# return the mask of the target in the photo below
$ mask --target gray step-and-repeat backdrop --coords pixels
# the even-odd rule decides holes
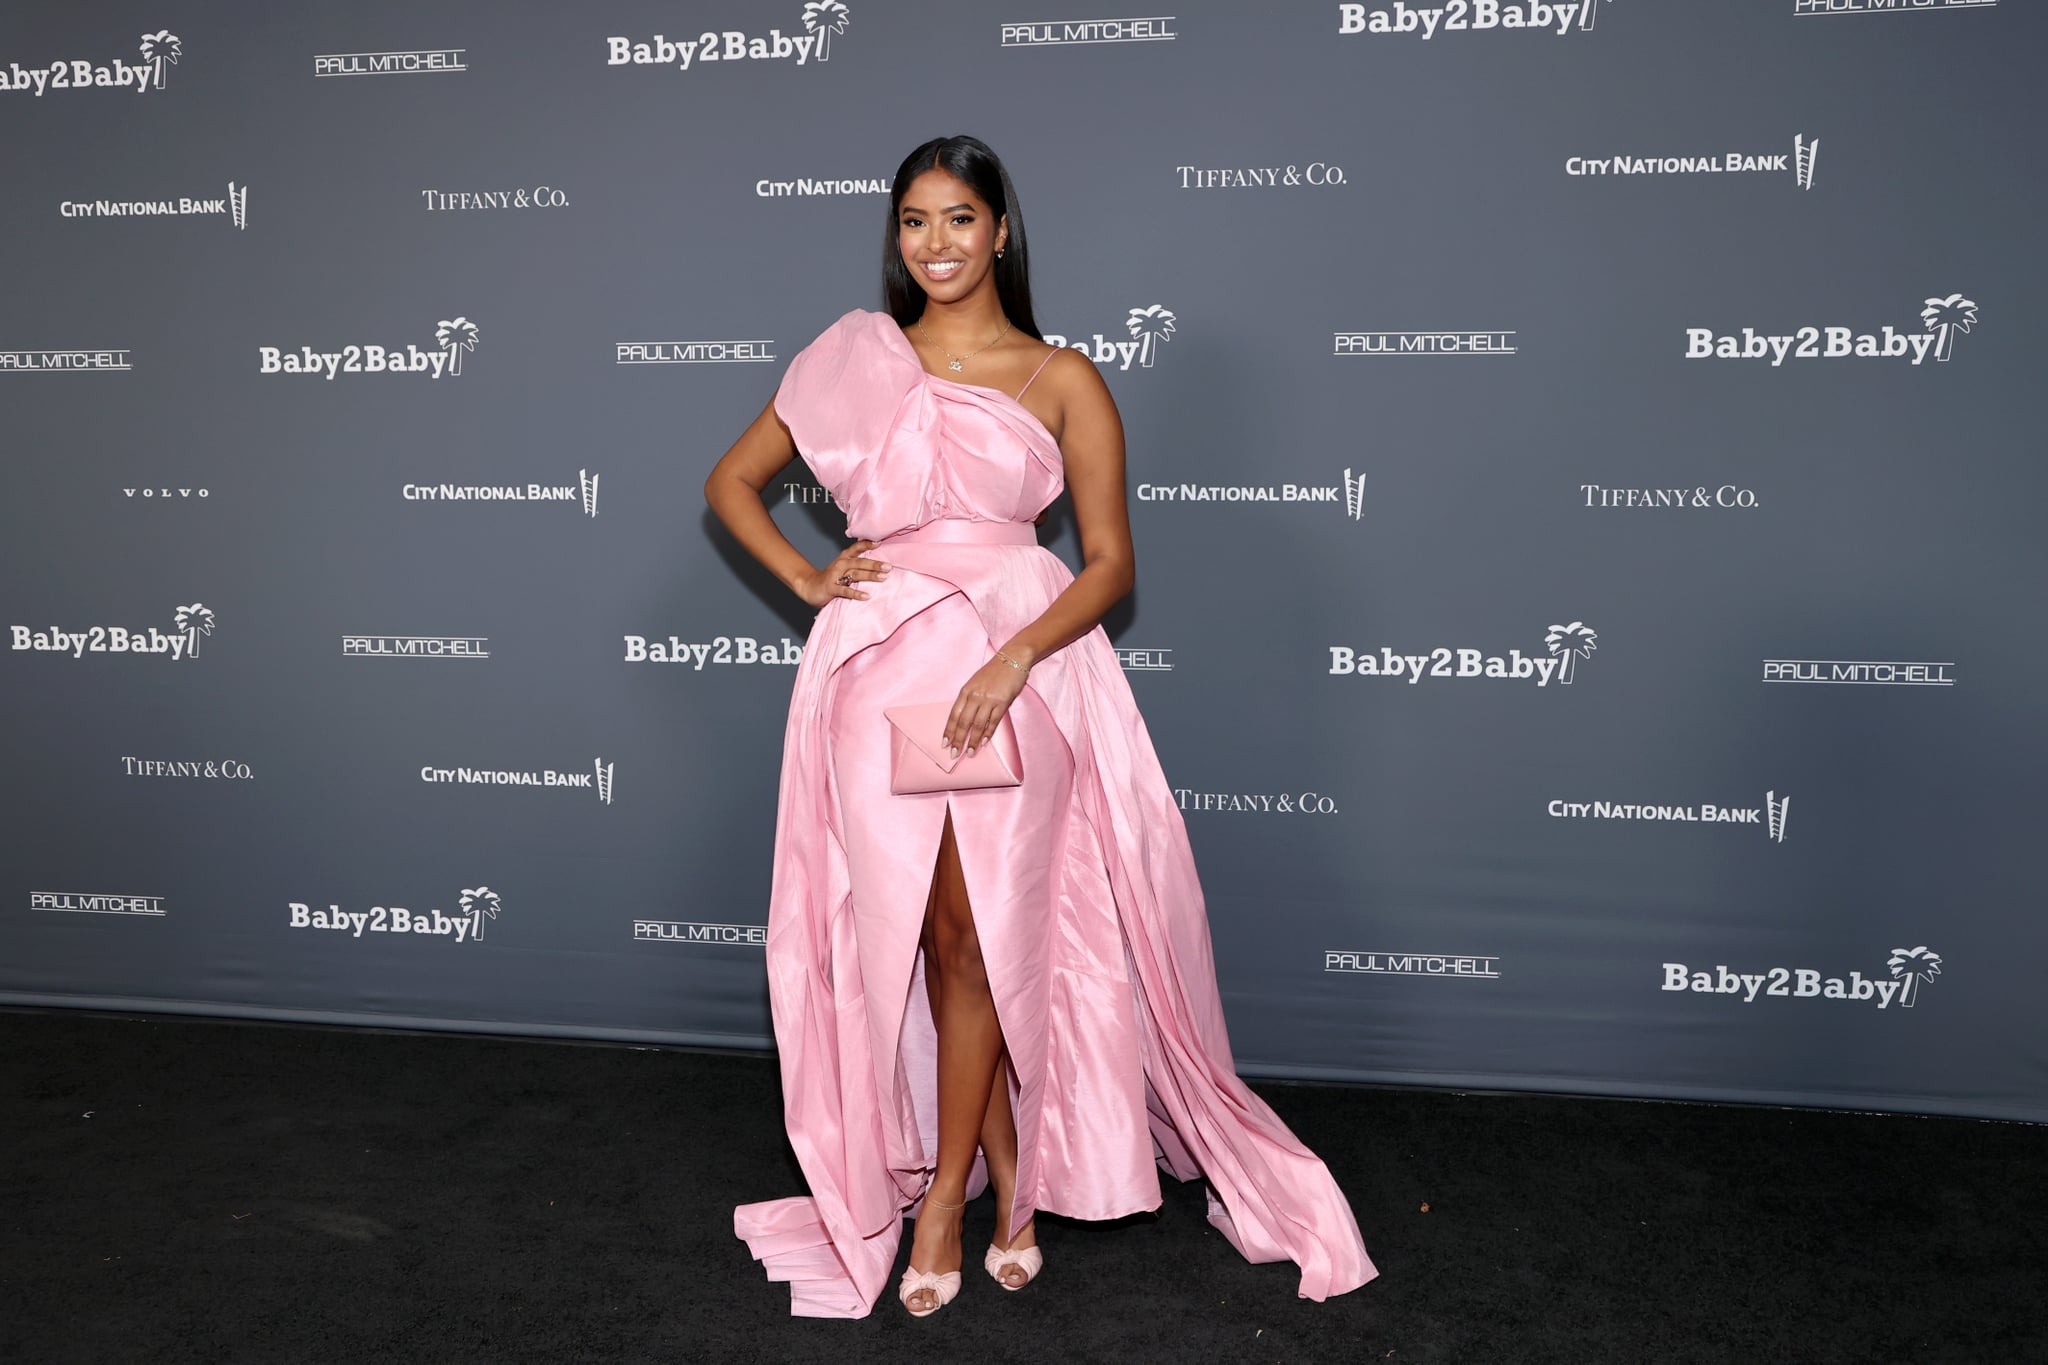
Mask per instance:
[[[2043,13],[2027,0],[1453,0],[1180,5],[1173,13],[907,0],[278,5],[22,1],[0,14],[0,273],[0,692],[5,704],[0,1001],[754,1047],[771,1045],[761,958],[780,733],[810,614],[736,550],[702,507],[702,475],[769,398],[788,359],[845,309],[875,306],[890,173],[920,140],[971,131],[1008,160],[1028,223],[1041,325],[1097,362],[1123,410],[1141,587],[1108,622],[1175,788],[1203,873],[1234,1044],[1246,1074],[1764,1101],[2048,1119],[2043,920],[2032,848],[2044,809],[2040,377]],[[844,523],[797,466],[772,490],[780,524],[822,559]],[[1076,539],[1063,505],[1044,533],[1071,562]]]

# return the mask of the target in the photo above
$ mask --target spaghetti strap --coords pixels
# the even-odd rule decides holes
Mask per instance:
[[[1039,366],[1016,396],[1019,400],[1042,371],[1053,355],[1058,353],[1061,348],[1056,347],[1049,351],[1047,356],[1043,358]]]

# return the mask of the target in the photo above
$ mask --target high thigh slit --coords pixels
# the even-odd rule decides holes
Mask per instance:
[[[1059,447],[1041,421],[1007,392],[930,375],[888,315],[850,311],[792,361],[774,402],[804,458],[891,574],[821,608],[796,671],[784,741],[766,955],[788,1135],[811,1193],[739,1206],[734,1229],[803,1316],[862,1316],[872,1310],[898,1257],[902,1227],[930,1186],[937,1138],[936,1046],[918,939],[948,811],[1009,1067],[1004,1072],[1019,1148],[1012,1232],[1040,1211],[1105,1220],[1160,1206],[1158,1171],[1208,1182],[1208,1219],[1248,1260],[1296,1262],[1301,1296],[1319,1299],[1357,1287],[1375,1276],[1349,1207],[1326,1168],[1234,1073],[1200,889],[1184,824],[1112,646],[1100,626],[1037,662],[1008,713],[1021,746],[1022,786],[902,796],[889,794],[886,706],[951,701],[967,678],[1074,581],[1068,566],[1038,544],[1030,523],[1063,488]]]

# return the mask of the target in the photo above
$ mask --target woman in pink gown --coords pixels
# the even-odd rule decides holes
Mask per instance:
[[[1324,1166],[1235,1075],[1214,972],[1203,900],[1183,822],[1100,618],[1133,584],[1120,421],[1092,362],[1039,341],[1030,306],[1022,221],[1007,173],[979,140],[955,136],[922,145],[898,168],[885,241],[885,312],[849,311],[793,359],[773,400],[706,479],[706,498],[740,543],[819,612],[795,677],[784,747],[766,957],[788,1132],[811,1194],[738,1207],[735,1228],[802,1315],[856,1317],[872,1311],[897,1257],[903,1216],[918,1220],[898,1296],[922,1317],[960,1289],[962,1206],[986,1184],[998,1199],[996,1236],[982,1264],[1003,1288],[1020,1288],[1040,1271],[1034,1212],[1107,1220],[1160,1206],[1157,1167],[1209,1184],[1209,1219],[1247,1259],[1295,1261],[1302,1296],[1322,1300],[1375,1276],[1349,1206]],[[1007,720],[1021,753],[1022,785],[892,796],[887,707],[949,702],[946,745],[973,751]],[[777,531],[760,493],[799,454],[847,513],[851,546],[815,567]],[[1036,541],[1034,521],[1063,489],[1071,492],[1085,565],[1078,576]]]

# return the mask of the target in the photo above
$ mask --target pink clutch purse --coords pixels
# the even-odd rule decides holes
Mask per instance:
[[[955,756],[942,741],[952,701],[885,708],[884,715],[891,727],[890,790],[894,795],[1022,784],[1021,754],[1007,713],[1002,717],[992,735],[971,756],[963,750]]]

